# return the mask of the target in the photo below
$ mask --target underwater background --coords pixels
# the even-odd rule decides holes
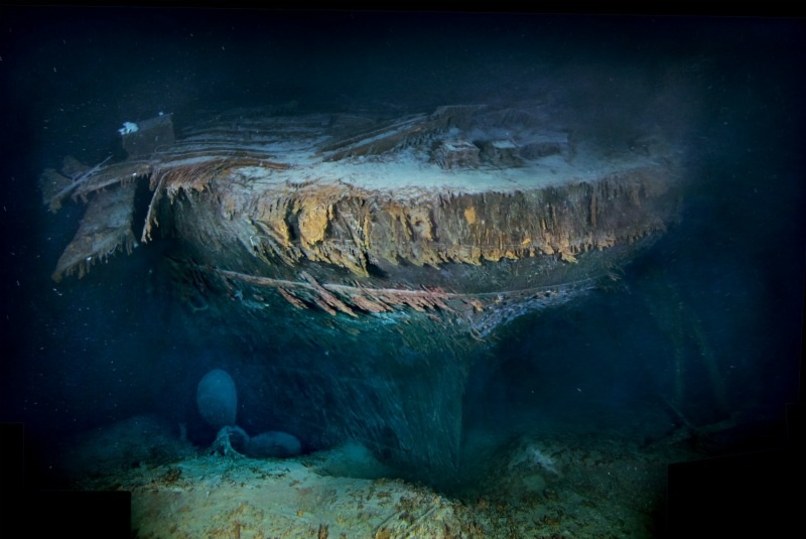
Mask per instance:
[[[123,122],[170,111],[179,126],[205,111],[293,103],[298,111],[386,110],[429,111],[443,104],[488,102],[544,95],[578,112],[581,126],[617,131],[624,117],[662,123],[686,148],[686,185],[680,219],[657,242],[628,264],[617,282],[558,307],[522,317],[501,328],[475,360],[464,395],[464,425],[470,463],[474,445],[504,445],[525,434],[614,433],[647,445],[688,428],[687,442],[713,455],[777,447],[786,437],[786,406],[799,400],[804,294],[804,239],[806,235],[804,164],[804,22],[799,19],[753,17],[601,16],[498,13],[324,11],[294,12],[192,9],[52,7],[0,7],[0,99],[3,111],[0,226],[2,236],[0,422],[23,422],[34,453],[29,480],[46,487],[66,484],[58,461],[65,441],[83,432],[148,413],[185,428],[191,444],[206,448],[215,436],[196,411],[196,384],[212,368],[227,369],[239,387],[239,423],[252,432],[284,428],[283,410],[265,406],[255,375],[275,350],[256,350],[185,321],[163,275],[159,242],[114,257],[84,278],[54,282],[49,278],[61,251],[75,233],[84,206],[71,202],[58,214],[48,213],[36,186],[39,173],[70,155],[92,164],[115,152],[116,131]],[[480,479],[471,473],[458,480],[449,472],[430,480],[436,488],[464,488]],[[305,453],[321,450],[305,432],[297,432]],[[429,478],[405,469],[398,474],[429,483]],[[716,424],[707,437],[693,434]]]

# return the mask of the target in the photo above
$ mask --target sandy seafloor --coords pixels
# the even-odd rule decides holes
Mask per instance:
[[[75,488],[87,491],[125,490],[132,493],[132,534],[140,538],[348,538],[357,537],[390,538],[652,537],[664,519],[667,464],[686,461],[702,456],[673,437],[638,444],[634,436],[601,432],[522,436],[503,446],[486,445],[484,435],[469,434],[467,442],[474,446],[475,459],[457,469],[457,483],[440,490],[398,479],[359,444],[350,444],[290,459],[258,459],[216,455],[181,440],[159,419],[142,415],[76,438],[65,450],[65,468],[76,476]]]

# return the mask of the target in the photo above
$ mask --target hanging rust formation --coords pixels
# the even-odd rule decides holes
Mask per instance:
[[[543,105],[526,103],[513,107],[449,106],[400,118],[366,114],[291,114],[275,111],[234,111],[182,128],[175,137],[170,114],[123,127],[121,140],[129,158],[86,167],[69,158],[60,172],[48,170],[40,178],[45,202],[54,212],[69,198],[87,202],[87,210],[76,234],[57,264],[53,279],[86,274],[95,262],[140,243],[161,242],[172,292],[180,301],[194,339],[225,339],[260,367],[251,378],[267,412],[282,410],[278,423],[314,447],[328,447],[348,439],[360,441],[385,461],[435,473],[457,465],[461,449],[465,384],[471,364],[494,345],[507,323],[527,313],[570,300],[604,280],[675,221],[679,201],[681,169],[677,149],[652,132],[641,142],[614,152],[612,140],[602,146],[562,126]]]
[[[41,177],[46,202],[55,212],[67,196],[90,201],[82,226],[58,263],[53,279],[85,274],[94,262],[134,245],[132,226],[137,226],[141,243],[151,241],[157,229],[182,240],[187,260],[214,278],[239,281],[283,299],[294,308],[322,310],[334,316],[361,317],[401,311],[432,312],[468,320],[470,330],[485,336],[500,323],[591,283],[628,257],[633,247],[663,231],[676,214],[679,169],[674,149],[657,141],[650,150],[603,154],[586,141],[575,140],[573,132],[552,128],[550,115],[538,104],[507,108],[480,106],[447,106],[430,113],[392,119],[346,114],[278,115],[241,112],[219,116],[189,128],[176,140],[170,115],[141,122],[139,131],[122,135],[129,159],[82,169],[70,161],[61,174],[49,169]],[[133,181],[147,181],[152,194],[144,223],[132,223]]]

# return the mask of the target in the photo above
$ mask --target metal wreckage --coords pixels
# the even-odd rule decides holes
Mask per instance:
[[[58,261],[53,277],[84,276],[96,262],[141,243],[163,242],[173,292],[186,306],[187,322],[248,343],[259,369],[252,382],[260,386],[268,410],[282,410],[283,428],[316,446],[354,437],[391,462],[425,468],[456,466],[461,456],[464,385],[473,360],[504,324],[526,313],[566,301],[594,287],[665,229],[677,216],[682,172],[677,148],[651,133],[631,147],[605,150],[558,124],[541,104],[523,103],[513,106],[444,106],[430,113],[392,118],[369,114],[299,114],[244,110],[215,115],[175,132],[171,115],[161,115],[120,129],[127,159],[86,167],[68,158],[62,171],[45,170],[41,183],[45,202],[55,212],[68,197],[88,203],[76,235]],[[134,222],[136,193],[147,185],[150,199],[143,222]]]

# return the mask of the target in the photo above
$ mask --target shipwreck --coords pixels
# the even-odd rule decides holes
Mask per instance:
[[[655,132],[615,149],[587,139],[558,123],[539,102],[510,106],[477,105],[443,106],[431,112],[401,116],[351,112],[302,114],[287,110],[238,110],[209,116],[176,129],[170,113],[123,125],[119,135],[127,157],[89,167],[68,158],[62,170],[46,170],[40,179],[45,202],[54,212],[69,198],[88,205],[77,232],[56,265],[53,279],[85,275],[95,263],[140,244],[164,241],[175,295],[188,305],[187,316],[249,341],[252,350],[273,350],[255,381],[275,397],[271,404],[293,412],[283,428],[316,445],[354,437],[391,461],[418,466],[456,464],[461,443],[463,383],[474,356],[466,351],[482,345],[515,318],[571,299],[609,279],[643,247],[653,242],[678,216],[682,176],[680,150]],[[148,207],[136,208],[136,194],[148,189]]]

